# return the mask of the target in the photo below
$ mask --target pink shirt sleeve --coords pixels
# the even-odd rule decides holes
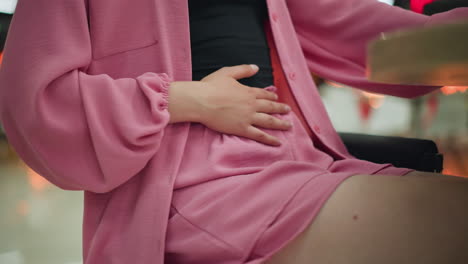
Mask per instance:
[[[136,78],[111,79],[108,75],[86,75],[86,69],[91,61],[91,47],[87,20],[85,0],[36,0],[32,1],[20,1],[13,19],[0,72],[0,108],[1,120],[9,140],[24,161],[36,171],[61,188],[97,192],[107,192],[127,181],[141,170],[157,151],[163,137],[164,129],[169,122],[168,99],[169,75],[162,73],[146,73]]]
[[[384,84],[369,82],[366,77],[366,56],[367,46],[369,42],[379,37],[381,33],[447,22],[458,19],[468,18],[468,8],[461,8],[430,17],[372,0],[287,0],[289,10],[302,48],[306,58],[309,69],[320,76],[334,81],[373,92],[409,98],[419,96],[439,88],[431,86],[412,86]]]

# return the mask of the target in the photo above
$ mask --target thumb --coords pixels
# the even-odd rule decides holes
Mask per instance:
[[[237,80],[250,77],[254,75],[258,72],[259,68],[258,66],[254,64],[249,64],[251,65],[240,65],[228,67],[223,68],[223,71],[229,76]]]

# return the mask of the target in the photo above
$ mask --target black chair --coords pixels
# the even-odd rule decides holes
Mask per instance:
[[[451,10],[460,7],[468,7],[468,0],[439,0],[425,5],[424,8],[423,13],[427,15],[431,15]]]
[[[381,164],[390,163],[397,167],[401,167],[413,169],[426,172],[441,172],[443,168],[443,155],[439,153],[436,143],[430,140],[396,137],[386,136],[378,136],[362,134],[346,133],[339,133],[345,145],[350,153],[357,158]]]

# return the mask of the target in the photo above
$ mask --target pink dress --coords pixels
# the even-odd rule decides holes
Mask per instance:
[[[291,106],[293,110],[288,114],[275,116],[293,123],[293,127],[290,131],[265,130],[278,137],[283,144],[279,147],[268,146],[249,139],[219,133],[199,124],[191,123],[187,144],[182,161],[183,165],[176,177],[166,243],[167,261],[172,264],[183,263],[260,263],[283,247],[308,226],[338,185],[349,177],[358,174],[403,175],[413,170],[393,167],[389,164],[377,164],[352,158],[335,158],[327,153],[327,149],[311,129],[307,130],[307,124],[291,92],[282,68],[268,24],[265,28],[270,50],[275,85],[267,86],[266,90],[278,92],[279,100]],[[199,159],[207,161],[200,165]]]
[[[166,242],[167,263],[260,263],[290,241],[308,226],[319,210],[340,183],[354,174],[375,174],[402,175],[412,171],[355,159],[334,160],[330,155],[316,148],[295,114],[291,113],[279,117],[293,122],[293,128],[289,131],[267,131],[282,140],[282,147],[272,147],[246,139],[218,133],[198,124],[191,124],[188,142],[181,169],[177,175]],[[242,166],[232,166],[227,160],[237,159]],[[194,163],[194,157],[203,158],[207,163]],[[190,144],[191,139],[202,140],[202,144]]]

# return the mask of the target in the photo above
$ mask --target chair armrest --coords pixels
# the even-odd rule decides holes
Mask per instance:
[[[355,156],[356,158],[382,164],[389,163],[397,167],[409,168],[421,171],[432,172],[441,172],[443,167],[443,155],[439,153],[435,142],[429,140],[409,138],[370,135],[350,133],[339,133],[340,136],[351,155]]]

